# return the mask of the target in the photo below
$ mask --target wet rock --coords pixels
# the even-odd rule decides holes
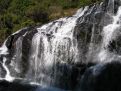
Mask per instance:
[[[99,64],[95,66],[91,67],[88,69],[86,71],[83,76],[81,83],[81,91],[119,91],[121,90],[120,83],[121,85],[120,79],[121,81],[121,75],[120,77],[121,73],[121,63],[116,61],[114,62],[113,62],[105,64]]]

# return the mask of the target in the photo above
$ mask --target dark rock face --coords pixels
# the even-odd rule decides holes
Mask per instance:
[[[120,83],[121,79],[121,75],[120,77],[121,73],[121,63],[119,62],[110,62],[112,63],[103,64],[99,64],[95,66],[91,67],[88,69],[86,71],[83,76],[81,83],[81,88],[82,90],[80,91],[120,91],[121,89],[121,81]]]
[[[110,3],[106,0],[105,2],[100,5],[90,6],[88,11],[86,12],[85,12],[84,16],[79,18],[77,22],[77,24],[75,28],[74,38],[75,37],[76,37],[78,42],[78,46],[79,52],[80,55],[84,55],[82,56],[81,56],[80,60],[85,63],[85,61],[90,62],[91,60],[95,60],[96,59],[92,57],[95,57],[96,53],[100,51],[99,48],[101,46],[102,38],[103,38],[102,33],[103,28],[109,24],[110,24],[114,21],[113,20],[112,16],[111,16],[109,11],[108,8],[111,8],[112,11],[113,9],[114,8],[110,7]],[[91,42],[92,44],[92,50],[91,54],[89,54],[88,53],[90,50],[89,49]],[[116,6],[114,5],[113,5],[114,7]],[[112,3],[114,4],[113,1]],[[112,0],[108,0],[110,1]],[[117,9],[116,10],[117,12]],[[91,55],[91,58],[90,56]]]
[[[5,77],[6,71],[5,70],[2,66],[2,64],[0,64],[0,77]]]
[[[16,46],[16,43],[20,37],[23,41],[21,41],[22,43],[21,47],[22,51],[22,55],[23,54],[21,57],[22,61],[20,62],[21,68],[20,66],[21,73],[19,74],[15,74],[14,70],[16,69],[9,67],[10,70],[12,70],[11,74],[13,75],[17,75],[21,77],[23,77],[26,72],[28,68],[28,66],[27,66],[29,62],[28,61],[29,52],[31,48],[31,44],[32,38],[37,31],[36,29],[32,27],[28,27],[28,28],[23,29],[19,31],[19,32],[14,34],[9,37],[8,38],[6,44],[7,47],[9,52],[9,55],[7,55],[8,59],[7,63],[10,64],[10,62],[11,64],[10,59],[11,61],[16,52],[16,49],[18,49],[18,46]],[[18,59],[14,60],[17,61],[17,60]],[[18,44],[19,46],[19,43]]]

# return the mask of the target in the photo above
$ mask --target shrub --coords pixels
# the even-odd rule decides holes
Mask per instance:
[[[27,17],[32,19],[32,20],[36,22],[40,22],[44,23],[48,21],[48,14],[44,8],[39,6],[35,6],[33,7],[28,9],[26,15]]]

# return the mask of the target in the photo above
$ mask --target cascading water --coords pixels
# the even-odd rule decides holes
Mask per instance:
[[[38,32],[34,35],[32,39],[31,48],[29,56],[29,62],[30,68],[27,73],[25,77],[23,79],[33,82],[38,83],[44,85],[51,85],[55,83],[55,79],[57,79],[56,74],[57,76],[57,69],[56,65],[60,63],[62,64],[75,63],[78,61],[78,57],[77,42],[75,38],[74,40],[73,34],[77,19],[83,15],[88,8],[88,7],[83,8],[85,9],[80,8],[82,9],[78,10],[76,14],[71,17],[67,18],[62,18],[60,19],[45,25],[37,29]],[[6,64],[6,60],[3,61],[3,66],[5,69],[7,73],[5,77],[6,80],[10,81],[14,80],[12,78],[14,77],[20,79],[20,77],[17,77],[13,75],[21,73],[22,69],[21,63],[22,57],[22,44],[23,36],[18,38],[15,45],[13,45],[17,47],[16,48],[13,55],[15,55],[11,58],[11,62],[9,66],[11,66],[11,69],[15,71],[12,76],[10,73],[8,69],[5,64]],[[21,31],[17,32],[12,35],[17,34]],[[11,79],[7,79],[8,75]],[[8,50],[7,48],[5,52],[9,51]],[[5,45],[4,43],[3,47],[1,47],[2,49]],[[24,36],[26,34],[25,32]],[[2,56],[2,51],[1,54]]]
[[[14,81],[19,79],[24,82],[31,84],[38,84],[42,86],[48,87],[52,87],[61,88],[67,90],[76,90],[78,89],[82,81],[85,85],[87,81],[83,82],[85,78],[88,71],[92,70],[92,74],[95,76],[99,75],[102,70],[104,70],[104,64],[109,63],[115,60],[121,60],[121,47],[120,49],[121,44],[119,40],[121,36],[120,30],[121,28],[120,23],[121,13],[121,9],[120,5],[121,1],[115,0],[107,0],[99,4],[95,4],[95,5],[79,9],[76,14],[71,17],[62,18],[49,23],[44,25],[40,27],[30,27],[22,29],[8,37],[8,38],[0,49],[0,80]],[[94,90],[82,90],[80,91],[96,91]],[[37,91],[41,91],[39,88]]]
[[[56,65],[59,63],[65,64],[69,62],[72,63],[70,62],[76,63],[74,62],[78,61],[78,53],[76,39],[73,38],[73,34],[74,28],[76,24],[76,20],[84,14],[84,13],[87,9],[87,6],[84,10],[80,9],[77,13],[77,14],[72,17],[68,18],[62,18],[58,20],[43,26],[41,28],[37,28],[38,32],[39,33],[36,33],[32,40],[32,45],[30,57],[30,61],[31,69],[27,75],[34,77],[33,80],[34,81],[38,82],[42,84],[49,84],[51,85],[54,80],[55,78],[56,80],[56,69],[57,69]],[[50,77],[53,73],[54,74],[52,78]],[[43,83],[43,82],[47,80],[47,82]],[[30,79],[32,78],[30,77],[29,77]],[[33,73],[34,71],[34,75]]]
[[[120,22],[121,12],[121,8],[120,6],[117,13],[115,16],[111,16],[113,17],[113,22],[112,23],[108,25],[103,28],[103,34],[102,32],[103,36],[102,45],[101,52],[99,53],[99,57],[100,61],[106,62],[106,60],[111,61],[116,58],[114,57],[116,56],[120,57],[120,55],[116,55],[115,53],[112,53],[108,51],[108,46],[109,46],[111,41],[116,39],[116,38],[119,34],[116,33],[120,33],[120,25],[121,27]]]
[[[2,62],[1,63],[6,72],[6,74],[4,78],[0,78],[2,81],[4,79],[8,81],[13,81],[14,79],[14,78],[10,76],[10,74],[9,70],[6,65],[6,61],[7,61],[6,57],[3,57]],[[8,50],[6,46],[5,47],[6,40],[5,42],[1,48],[0,49],[1,54],[0,52],[1,56],[7,55],[8,54]]]

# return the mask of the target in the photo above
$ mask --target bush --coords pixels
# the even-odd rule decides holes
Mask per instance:
[[[27,11],[26,16],[36,22],[39,22],[44,23],[48,21],[48,14],[44,8],[39,6],[34,6],[36,7],[29,8]]]

